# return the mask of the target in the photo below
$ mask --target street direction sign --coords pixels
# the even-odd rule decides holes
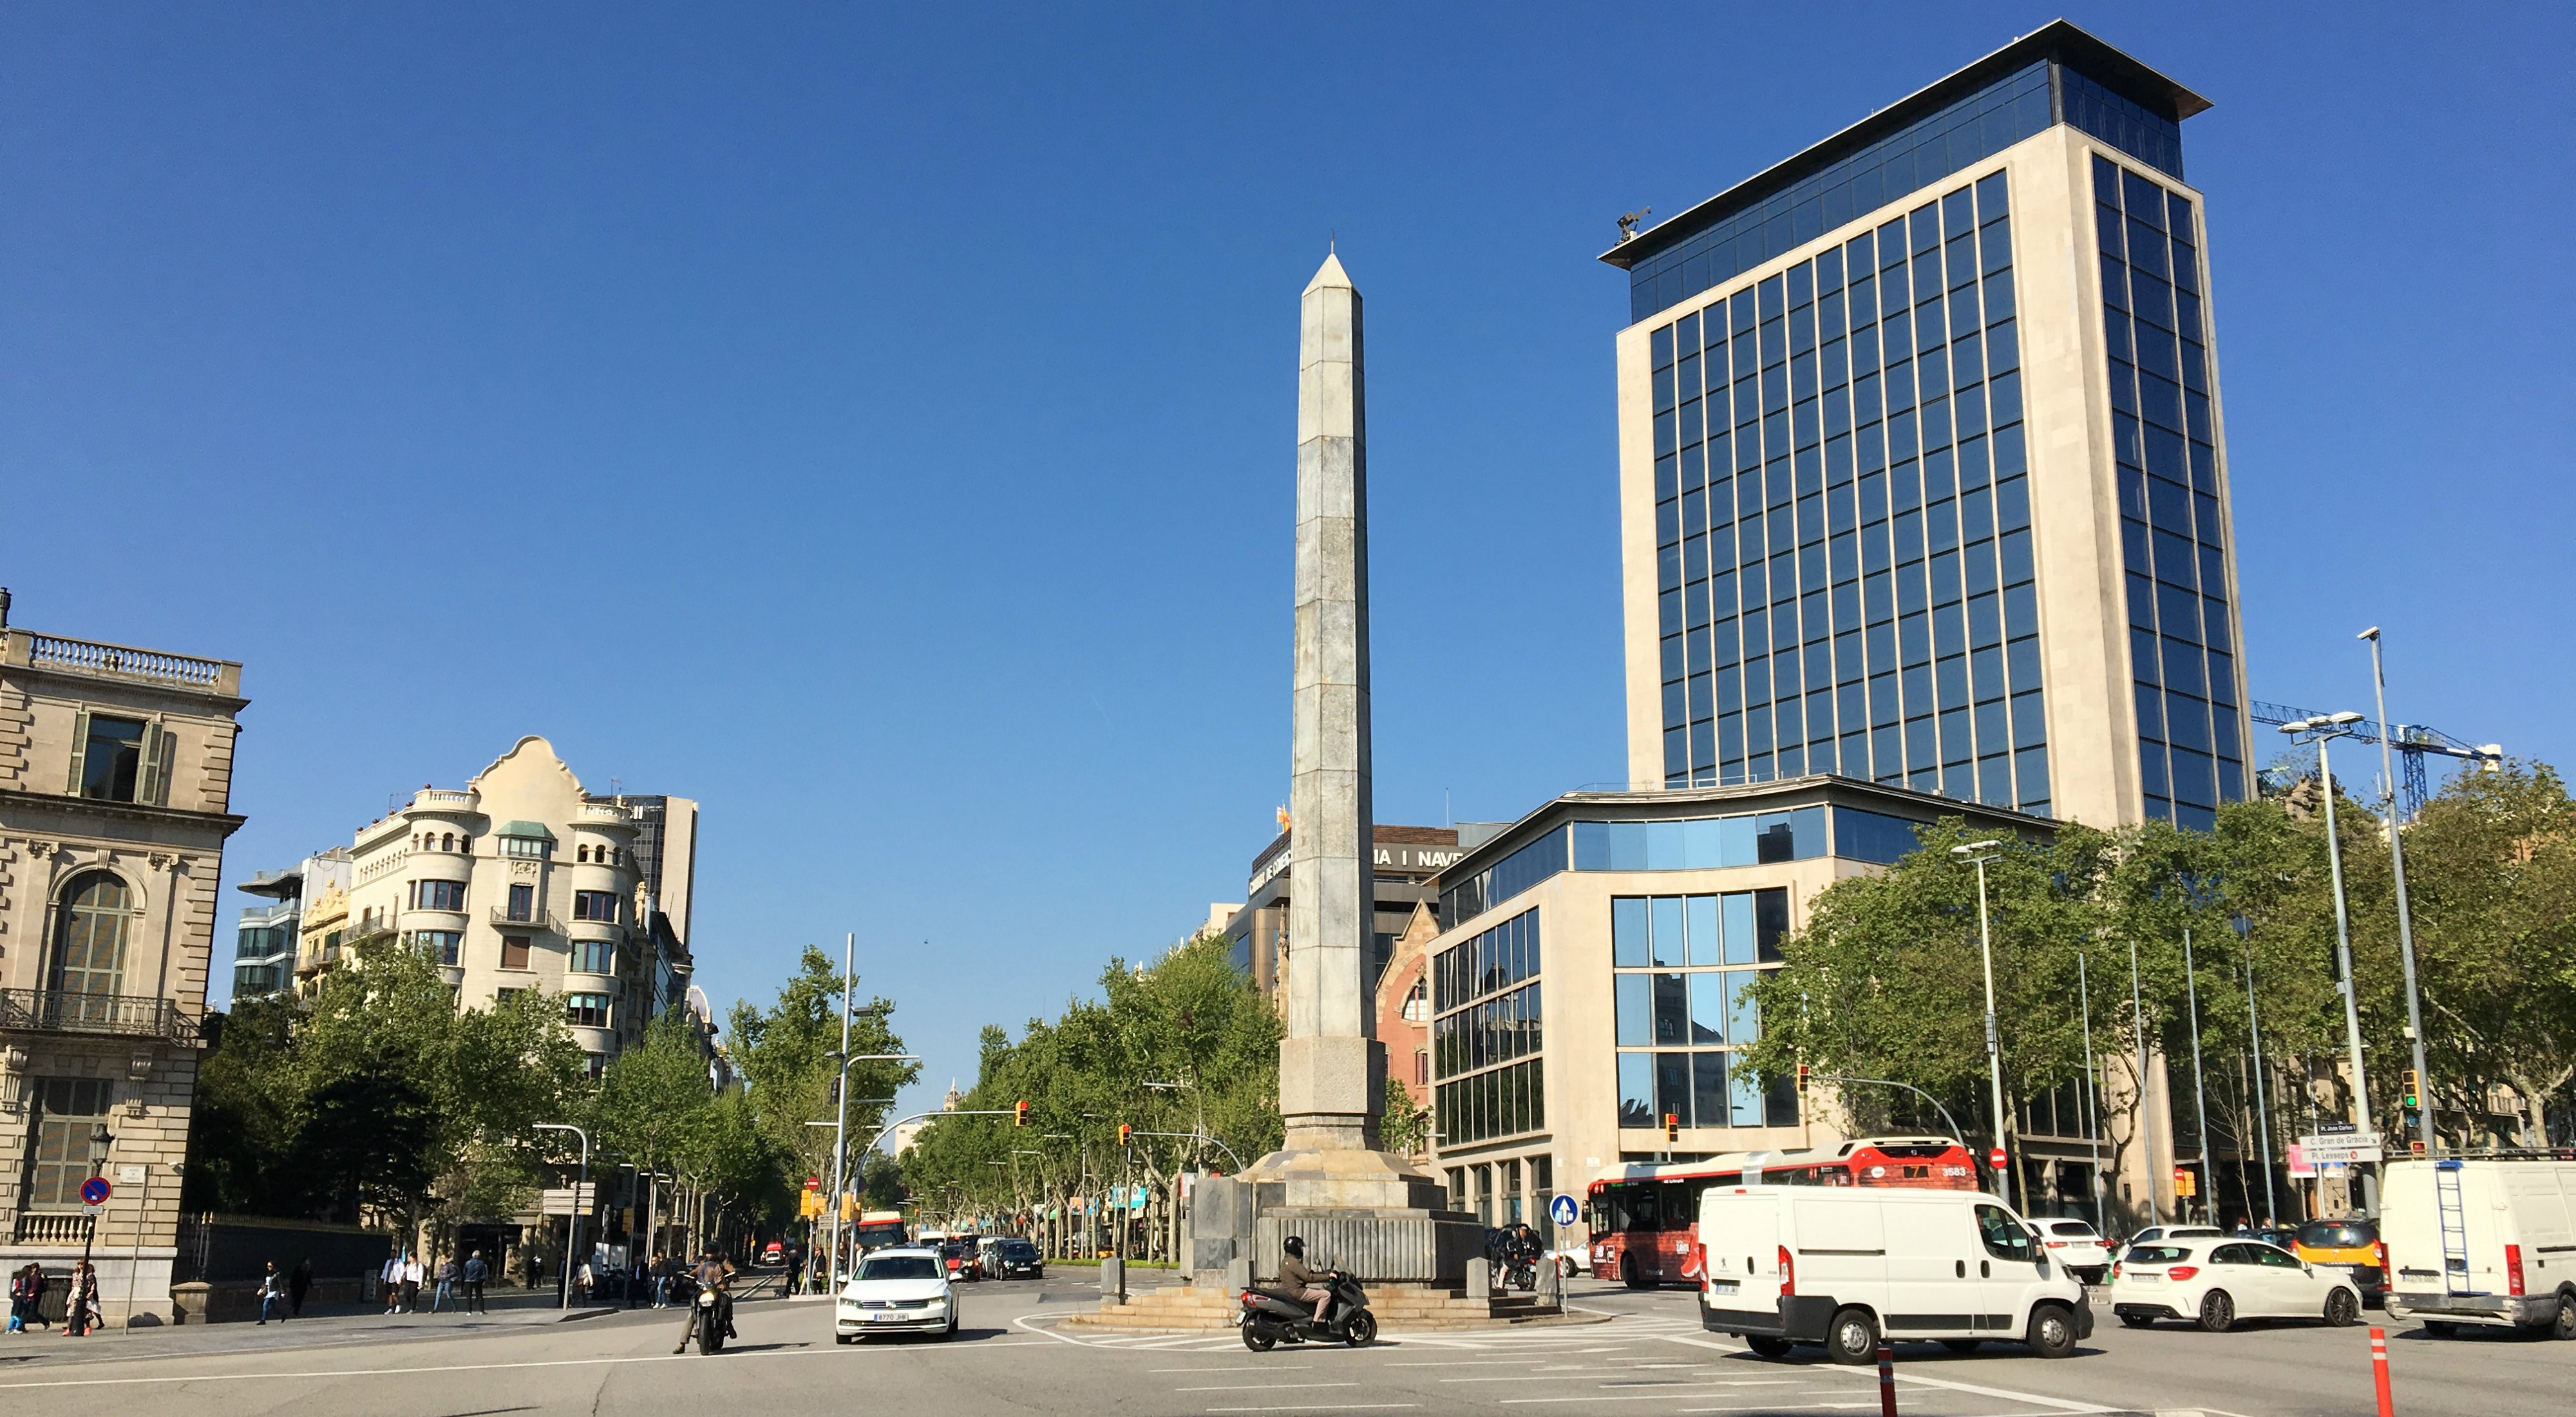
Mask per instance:
[[[99,1206],[104,1204],[112,1193],[111,1183],[103,1176],[93,1176],[84,1181],[80,1189],[80,1196],[84,1203],[91,1206]]]
[[[2382,1160],[2382,1137],[2371,1133],[2319,1134],[2300,1137],[2299,1142],[2304,1158],[2313,1164],[2377,1163]]]
[[[1554,1196],[1549,1205],[1549,1217],[1556,1227],[1567,1227],[1576,1223],[1579,1213],[1576,1201],[1569,1195],[1560,1193]]]
[[[560,1215],[587,1214],[595,1207],[596,1183],[585,1183],[577,1187],[546,1188],[541,1194],[541,1213],[545,1215]]]

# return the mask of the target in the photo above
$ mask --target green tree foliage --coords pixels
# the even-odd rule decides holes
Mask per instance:
[[[1015,1042],[998,1026],[985,1031],[979,1077],[964,1106],[999,1111],[1030,1102],[1030,1126],[1018,1129],[1008,1117],[950,1119],[927,1126],[902,1160],[907,1186],[931,1213],[1002,1214],[1132,1181],[1167,1196],[1172,1176],[1197,1164],[1232,1171],[1227,1152],[1244,1162],[1278,1147],[1282,1133],[1276,1098],[1280,1018],[1232,961],[1229,941],[1210,934],[1176,947],[1150,966],[1113,959],[1100,977],[1100,1001],[1073,1000],[1055,1021],[1031,1020]],[[1121,1122],[1145,1133],[1181,1133],[1185,1137],[1140,1137],[1126,1154],[1116,1145]],[[1189,1141],[1202,1130],[1223,1147]]]
[[[1408,1156],[1428,1150],[1432,1121],[1432,1111],[1415,1103],[1410,1092],[1398,1078],[1390,1077],[1386,1080],[1380,1127],[1381,1144],[1388,1151]]]
[[[840,1012],[844,996],[841,965],[811,944],[802,953],[798,968],[766,1009],[738,1002],[728,1021],[732,1063],[748,1085],[749,1109],[744,1119],[769,1154],[785,1159],[799,1184],[804,1174],[832,1180],[832,1132],[806,1124],[834,1120],[841,1029]],[[890,1097],[919,1076],[916,1063],[864,1062],[849,1068],[848,1142],[853,1160],[876,1128],[887,1120],[885,1107],[870,1100]],[[890,1025],[895,1005],[882,997],[854,1002],[849,1038],[853,1056],[900,1054],[905,1049]]]
[[[2068,824],[2049,843],[2007,842],[1987,871],[1999,1033],[2008,1106],[2083,1075],[2085,1005],[2108,1089],[2127,1088],[2140,1038],[2177,1075],[2176,1126],[2196,1127],[2186,1095],[2195,1003],[2201,1052],[2228,1075],[2253,1043],[2252,991],[2268,1065],[2316,1060],[2320,1111],[2341,1112],[2335,1068],[2347,1054],[2322,795],[2313,780],[2282,796],[2224,806],[2207,833],[2152,822],[2107,834]],[[2535,1140],[2546,1128],[2540,1102],[2576,1074],[2576,804],[2546,767],[2457,776],[2404,833],[2433,1079],[2466,1144],[2499,1083],[2524,1100],[2523,1130]],[[1990,1129],[1975,870],[1950,850],[1975,836],[1955,817],[1920,831],[1920,848],[1884,872],[1843,879],[1814,898],[1778,969],[1755,986],[1764,1032],[1744,1061],[1764,1078],[1790,1074],[1802,1062],[1822,1074],[1892,1079],[1933,1093],[1978,1138]],[[2381,818],[2342,795],[2336,802],[2357,987],[2376,1125],[2393,1133],[2408,1044],[2390,855]],[[1871,1130],[1935,1120],[1898,1090],[1854,1085],[1837,1091],[1848,1125]],[[2090,998],[2077,990],[2077,952],[2085,954]]]
[[[535,1181],[526,1144],[532,1122],[574,1115],[587,1092],[582,1057],[554,1001],[532,993],[509,996],[490,1009],[458,1011],[436,965],[417,952],[385,943],[362,947],[352,965],[331,971],[307,1000],[248,1002],[236,1009],[202,1069],[192,1132],[186,1203],[204,1208],[353,1220],[368,1211],[436,1224],[511,1209]]]

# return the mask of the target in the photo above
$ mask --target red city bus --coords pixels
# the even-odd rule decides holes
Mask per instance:
[[[1979,1188],[1976,1157],[1957,1140],[1934,1137],[1866,1138],[1806,1151],[1733,1153],[1694,1163],[1627,1165],[1604,1172],[1588,1190],[1592,1274],[1619,1278],[1633,1288],[1699,1280],[1694,1257],[1699,1196],[1708,1187],[1753,1184],[1929,1188],[1973,1191]]]

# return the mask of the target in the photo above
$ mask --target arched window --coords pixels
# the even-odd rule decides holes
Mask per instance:
[[[455,850],[453,833],[449,834],[442,834],[440,850],[445,851],[451,851]]]
[[[590,859],[590,848],[587,844],[577,848],[577,860],[581,863],[588,863]]]
[[[96,870],[75,878],[64,895],[50,975],[50,989],[62,994],[111,995],[121,993],[124,954],[135,907],[132,891],[119,876]]]

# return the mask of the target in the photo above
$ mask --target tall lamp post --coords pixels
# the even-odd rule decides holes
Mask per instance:
[[[2353,1075],[2354,1123],[2365,1136],[2373,1128],[2357,1005],[2357,992],[2349,940],[2348,913],[2341,862],[2334,787],[2329,758],[2329,744],[2335,737],[2350,736],[2363,716],[2351,710],[2281,724],[2279,730],[2301,744],[2314,743],[2319,755],[2337,935],[2337,952],[2346,1022],[2349,1059]],[[2376,1183],[2368,1172],[2364,1212],[2376,1211]]]
[[[2381,632],[2375,625],[2357,636],[2370,644],[2386,793],[2387,828],[2392,857],[2393,880],[2408,1014],[2407,1031],[2416,1086],[2425,1104],[2418,1109],[2416,1140],[2428,1157],[2433,1154],[2435,1137],[2434,1110],[2429,1101],[2426,1047],[2422,1029],[2416,964],[2398,811],[2398,784],[2393,771],[2392,729],[2386,714]]]
[[[559,1308],[568,1309],[572,1292],[572,1262],[579,1243],[582,1205],[587,1187],[587,1167],[590,1154],[590,1139],[581,1127],[569,1124],[536,1123],[533,1129],[572,1132],[580,1141],[580,1159],[571,1212],[568,1218],[568,1242],[562,1265],[563,1287]]]
[[[1983,965],[1985,1006],[1984,1017],[1985,1045],[1989,1063],[1994,1149],[2004,1153],[2005,1119],[1987,901],[1986,864],[1998,858],[1997,852],[2003,843],[1995,838],[1952,847],[1953,855],[1973,862],[1977,872],[1980,946]],[[2013,1180],[2019,1180],[2018,1168],[2013,1168]],[[2026,1196],[2022,1208],[2027,1209]]]
[[[89,1136],[90,1178],[99,1178],[111,1153],[114,1137],[102,1120],[94,1124]],[[92,1253],[102,1205],[87,1205],[86,1225],[82,1261],[82,1273],[94,1276]],[[78,1280],[72,1285],[71,1304],[67,1319],[67,1327],[75,1327],[82,1333],[88,1332],[85,1314],[78,1308],[83,1303]],[[135,1275],[129,1274],[128,1312],[132,1309],[132,1292],[135,1287]]]

